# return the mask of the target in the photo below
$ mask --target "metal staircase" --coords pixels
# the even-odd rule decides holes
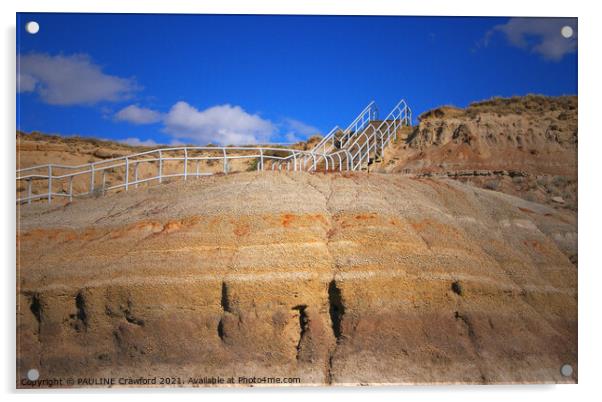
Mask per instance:
[[[305,156],[302,165],[302,170],[311,171],[346,170],[356,171],[366,169],[372,162],[381,158],[387,145],[392,141],[396,139],[402,127],[411,125],[411,110],[403,98],[382,121],[378,119],[378,110],[374,101],[370,102],[351,123],[344,130],[336,126],[318,143],[312,149],[309,156]],[[290,168],[290,159],[295,156],[292,155],[271,165],[274,170],[286,170]]]
[[[385,118],[381,121],[376,120],[372,122],[360,133],[356,137],[353,141],[347,144],[345,148],[350,152],[350,170],[361,170],[367,167],[371,163],[378,158],[382,158],[386,147],[390,142],[396,139],[402,127],[411,125],[411,110],[407,105],[405,100],[401,100]]]
[[[17,203],[30,203],[35,200],[51,200],[62,197],[71,200],[75,197],[104,194],[112,190],[124,190],[144,184],[179,178],[185,180],[220,172],[226,174],[234,170],[233,165],[243,160],[250,160],[252,168],[258,171],[275,170],[300,171],[359,171],[365,169],[372,163],[382,158],[387,145],[396,139],[403,127],[411,125],[411,110],[402,99],[383,120],[378,120],[378,110],[374,102],[370,102],[344,130],[336,126],[309,151],[305,151],[289,148],[276,148],[267,146],[243,147],[182,147],[162,148],[125,156],[74,166],[54,164],[47,164],[18,169],[16,173]]]

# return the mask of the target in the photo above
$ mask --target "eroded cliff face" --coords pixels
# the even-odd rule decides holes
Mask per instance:
[[[375,170],[390,172],[408,172],[423,175],[444,175],[485,188],[519,196],[528,200],[577,210],[577,96],[559,97],[527,96],[478,102],[464,109],[452,107],[441,107],[422,114],[419,119],[419,125],[402,137],[385,153],[385,162]]]
[[[452,180],[414,179],[397,175],[364,174],[246,173],[169,184],[65,204],[37,204],[19,208],[18,253],[18,380],[34,367],[44,376],[183,376],[253,376],[300,377],[303,384],[575,382],[577,377],[562,378],[559,367],[567,362],[577,368],[577,269],[568,258],[576,254],[576,214],[491,191],[474,188]]]

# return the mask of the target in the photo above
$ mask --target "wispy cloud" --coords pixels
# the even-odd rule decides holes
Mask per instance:
[[[150,124],[158,122],[162,120],[162,114],[159,112],[152,109],[141,107],[135,104],[126,107],[118,111],[115,115],[115,119],[119,121],[123,121],[139,125],[146,124]]]
[[[105,102],[118,102],[132,98],[135,93],[142,89],[134,79],[120,77],[108,74],[86,54],[60,55],[52,55],[36,52],[18,56],[17,91],[21,93],[35,93],[47,104],[64,106],[101,104],[99,109],[103,118],[140,125],[162,123],[164,132],[170,135],[172,144],[191,143],[202,145],[210,143],[226,144],[240,144],[266,143],[278,138],[283,138],[292,143],[319,132],[318,128],[292,118],[286,118],[275,123],[256,114],[247,112],[240,106],[228,104],[218,105],[201,110],[184,101],[177,102],[165,113],[134,103],[115,111]],[[154,146],[158,144],[151,139],[144,140],[134,137],[129,137],[118,141],[132,145]]]
[[[304,136],[308,136],[316,134],[320,132],[318,128],[298,120],[290,118],[283,119],[282,125],[285,130],[293,133],[296,135]]]
[[[301,141],[305,138],[320,133],[320,130],[316,127],[296,119],[290,118],[283,118],[278,124],[279,133],[278,137],[288,143],[295,143]]]
[[[296,143],[302,141],[303,139],[295,133],[293,132],[288,132],[284,134],[284,137],[285,143]]]
[[[17,75],[17,93],[24,92],[33,92],[35,89],[38,80],[31,75],[21,71]]]
[[[140,139],[135,137],[132,137],[128,138],[115,140],[118,142],[133,146],[147,146],[151,147],[159,145],[158,144],[158,143],[151,139],[143,140]]]
[[[39,53],[32,53],[18,56],[17,91],[22,92],[36,92],[44,102],[53,105],[89,105],[104,101],[114,102],[130,98],[135,91],[140,89],[134,80],[130,78],[123,78],[106,74],[102,71],[101,67],[93,63],[90,57],[84,54],[77,54],[68,56],[60,55],[53,56]]]
[[[496,33],[502,33],[511,45],[538,54],[547,60],[554,61],[559,61],[566,55],[577,51],[577,19],[573,18],[511,18],[507,23],[498,25],[487,32],[480,45],[487,46]],[[569,38],[565,38],[561,33],[562,28],[566,26],[572,27],[573,35]]]
[[[269,120],[263,119],[259,115],[248,113],[239,106],[233,106],[229,104],[214,106],[200,111],[183,100],[174,104],[163,120],[165,125],[164,131],[171,135],[176,140],[182,140],[200,144],[215,143],[226,145],[231,144],[247,144],[267,142],[276,131],[276,126]]]
[[[170,145],[190,144],[205,145],[211,143],[223,145],[233,144],[237,145],[263,143],[278,141],[298,142],[321,131],[317,128],[296,119],[285,118],[275,123],[256,114],[249,113],[239,106],[227,104],[214,106],[203,110],[198,109],[186,102],[180,101],[173,105],[167,113],[133,104],[123,108],[115,113],[103,107],[103,116],[109,116],[115,121],[124,121],[139,125],[162,122],[163,126],[162,131],[170,135]],[[128,138],[119,141],[135,145],[156,145],[150,140],[142,141],[136,138]]]

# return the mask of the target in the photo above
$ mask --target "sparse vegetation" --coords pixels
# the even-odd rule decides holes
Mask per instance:
[[[260,159],[258,158],[253,158],[255,159],[251,159],[249,164],[247,168],[247,171],[253,171],[257,170],[259,163]]]
[[[479,114],[489,113],[493,113],[500,117],[509,114],[537,113],[561,110],[565,110],[559,114],[559,119],[566,120],[571,116],[566,110],[571,111],[577,111],[577,96],[571,96],[550,97],[546,96],[530,94],[525,96],[516,96],[507,98],[499,97],[494,97],[490,99],[471,103],[468,107],[464,109],[453,106],[442,106],[422,113],[419,117],[419,121],[432,118],[447,118],[464,117],[477,118]]]

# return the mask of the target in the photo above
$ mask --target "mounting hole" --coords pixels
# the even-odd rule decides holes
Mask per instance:
[[[39,372],[37,369],[33,368],[27,372],[27,378],[31,381],[36,381],[39,377]]]
[[[38,23],[35,21],[30,21],[26,23],[25,28],[27,32],[31,34],[35,34],[39,32],[40,27]]]
[[[573,31],[572,27],[568,26],[565,26],[561,28],[561,34],[564,38],[568,39],[572,37],[573,35]]]
[[[571,365],[569,364],[565,364],[561,367],[560,371],[561,373],[564,377],[568,377],[572,375],[573,371],[573,369]]]

